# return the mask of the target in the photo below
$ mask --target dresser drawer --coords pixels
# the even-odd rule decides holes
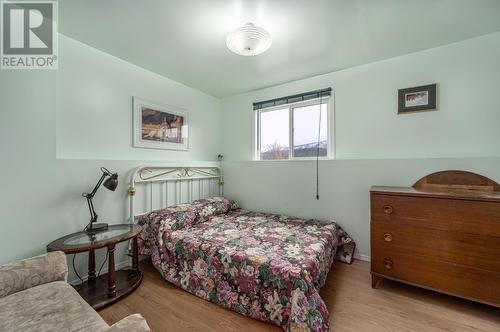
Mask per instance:
[[[466,266],[428,259],[417,255],[406,255],[399,253],[382,250],[377,250],[372,257],[372,272],[378,275],[440,291],[450,294],[476,300],[493,305],[500,305],[500,273],[486,271]]]
[[[405,224],[401,224],[396,220],[379,220],[372,222],[371,228],[371,247],[376,252],[380,250],[391,252],[396,252],[409,255],[416,255],[432,259],[445,261],[492,271],[500,271],[500,238],[463,233],[445,231],[428,228],[409,226]]]
[[[424,227],[438,230],[460,232],[495,237],[500,237],[500,206],[497,202],[479,201],[471,201],[456,199],[417,197],[376,194],[371,194],[371,214],[373,223],[381,221],[389,221],[415,227]]]

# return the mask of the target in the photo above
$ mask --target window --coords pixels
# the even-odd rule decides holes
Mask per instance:
[[[329,107],[328,98],[317,99],[266,108],[259,109],[255,112],[256,118],[256,160],[281,160],[294,159],[315,158],[318,151],[319,157],[326,158],[330,157],[329,126]]]

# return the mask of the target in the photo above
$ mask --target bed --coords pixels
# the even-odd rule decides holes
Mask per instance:
[[[190,200],[186,203],[176,202],[171,207],[156,209],[140,214],[133,220],[144,227],[138,239],[140,254],[151,256],[152,263],[166,280],[199,297],[252,318],[278,325],[286,331],[329,331],[329,315],[324,302],[318,294],[335,259],[347,263],[351,262],[355,246],[354,241],[333,220],[317,220],[296,218],[280,215],[249,211],[239,208],[237,203],[227,198],[217,196]],[[194,185],[187,185],[187,196]]]

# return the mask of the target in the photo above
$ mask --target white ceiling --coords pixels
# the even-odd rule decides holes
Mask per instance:
[[[221,97],[265,87],[438,46],[500,30],[500,0],[176,0],[59,0],[60,31],[66,35],[125,60],[212,95]],[[225,38],[230,31],[247,22],[252,22],[268,30],[274,39],[270,51],[255,57],[244,57],[233,54],[225,47]]]

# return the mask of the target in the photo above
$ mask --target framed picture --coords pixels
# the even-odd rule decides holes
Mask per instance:
[[[422,86],[403,89],[398,90],[398,113],[403,113],[419,111],[432,110],[436,110],[436,84]]]
[[[133,143],[134,147],[145,148],[175,150],[188,150],[188,115],[185,110],[171,106],[166,106],[160,105],[135,97],[133,99]]]

